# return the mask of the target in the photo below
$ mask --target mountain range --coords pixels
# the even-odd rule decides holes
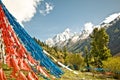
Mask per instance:
[[[52,38],[47,39],[45,42],[45,43],[51,47],[54,47],[52,46],[60,48],[66,47],[68,51],[75,53],[83,52],[84,51],[84,47],[87,46],[89,47],[90,45],[90,40],[89,36],[92,32],[95,27],[104,27],[106,28],[106,32],[107,32],[110,38],[110,40],[109,45],[108,45],[111,50],[111,53],[114,55],[118,54],[119,52],[120,54],[120,44],[119,46],[120,42],[120,13],[117,13],[113,14],[108,17],[98,25],[94,26],[92,23],[88,23],[84,25],[84,27],[82,31],[78,33],[74,32],[74,33],[68,28],[63,32],[58,34]]]

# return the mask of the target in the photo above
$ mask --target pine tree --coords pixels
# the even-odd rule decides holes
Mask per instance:
[[[88,73],[90,71],[89,67],[90,69],[89,61],[90,63],[89,59],[90,61],[90,55],[88,49],[88,47],[86,45],[84,49],[85,56],[84,60],[86,64]]]
[[[90,53],[91,51],[92,60],[93,64],[98,67],[102,67],[102,61],[107,59],[107,58],[111,56],[110,51],[109,47],[108,49],[109,37],[104,28],[99,28],[101,29],[95,28],[93,31],[92,35],[90,35],[92,41],[91,44],[91,49]]]
[[[64,45],[63,50],[64,57],[63,58],[65,59],[67,55],[67,49]]]

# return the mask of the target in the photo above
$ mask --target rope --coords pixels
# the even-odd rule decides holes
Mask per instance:
[[[54,60],[57,64],[63,68],[64,68],[74,73],[74,74],[78,74],[79,73],[71,69],[67,66],[66,66],[62,63],[58,61],[56,60],[58,59],[56,59],[46,51],[44,49],[43,52]]]

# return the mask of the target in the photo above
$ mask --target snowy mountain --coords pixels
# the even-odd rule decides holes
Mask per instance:
[[[68,51],[72,52],[77,53],[81,51],[83,51],[85,46],[90,46],[90,40],[89,36],[92,32],[95,27],[102,28],[100,27],[105,27],[107,32],[110,37],[110,39],[109,48],[110,48],[113,55],[114,55],[120,52],[120,47],[118,43],[120,43],[120,13],[116,13],[114,14],[113,14],[109,16],[103,21],[98,25],[95,25],[95,26],[90,22],[85,24],[82,31],[78,33],[73,33],[69,30],[71,29],[67,29],[63,32],[59,34],[58,34],[52,38],[51,38],[47,40],[46,39],[46,44],[48,44],[50,46],[54,46],[61,47],[66,46],[68,50]]]
[[[102,23],[101,21],[101,25],[100,23],[99,27],[103,27],[107,28],[114,24],[115,23],[120,19],[120,13],[115,13],[111,15],[106,18],[105,19]]]
[[[44,42],[51,47],[54,46],[62,46],[66,45],[66,44],[70,38],[72,38],[74,35],[75,34],[71,32],[69,28],[68,28],[63,32],[58,34],[52,38],[50,38]]]
[[[82,32],[76,33],[77,32],[72,33],[68,27],[64,32],[63,32],[56,35],[52,38],[47,39],[45,42],[45,43],[51,47],[55,46],[59,47],[63,47],[68,44],[72,44],[75,43],[80,40],[86,39],[92,31],[93,29],[93,24],[89,22],[90,23],[86,23],[84,26],[84,30],[83,28]]]
[[[103,23],[108,24],[110,23],[117,20],[119,18],[120,14],[120,13],[115,13],[106,18],[105,19],[103,22]],[[115,20],[115,19],[116,19],[116,20]]]

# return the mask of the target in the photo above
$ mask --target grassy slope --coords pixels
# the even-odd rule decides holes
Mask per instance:
[[[110,80],[115,80],[111,78],[107,78],[105,75],[101,74],[98,74],[94,73],[93,75],[93,73],[79,72],[77,70],[78,74],[74,74],[74,73],[67,70],[63,69],[65,72],[64,76],[63,74],[62,77],[59,79],[56,80],[107,80],[105,79]]]
[[[65,73],[61,76],[62,77],[54,80],[115,80],[111,78],[107,78],[104,74],[93,73],[95,74],[86,72],[75,71],[79,73],[78,74],[74,74],[74,73],[69,71],[65,69],[62,69]],[[12,79],[10,78],[11,70],[12,69],[4,69],[4,71],[6,75],[8,80],[14,80],[16,79]],[[40,80],[45,80],[45,79],[38,75],[39,79]],[[51,78],[51,80],[52,80],[52,79]]]

